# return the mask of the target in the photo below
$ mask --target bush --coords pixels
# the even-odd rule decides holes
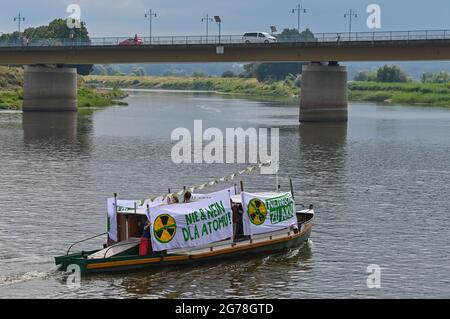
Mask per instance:
[[[359,71],[354,77],[354,81],[376,81],[377,75],[378,74],[374,71],[362,70],[364,71]]]
[[[200,72],[193,72],[192,76],[195,78],[198,78],[206,76],[202,73]]]
[[[409,82],[410,80],[406,73],[397,66],[390,66],[386,65],[384,66],[379,68],[377,72],[376,79],[377,82]]]
[[[222,77],[225,78],[232,78],[236,76],[234,72],[229,70],[224,72],[223,71]]]

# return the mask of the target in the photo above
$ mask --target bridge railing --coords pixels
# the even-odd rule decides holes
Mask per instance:
[[[46,39],[28,39],[24,37],[12,39],[7,39],[4,34],[0,39],[0,47],[74,47],[97,46],[116,46],[157,45],[180,45],[184,46],[195,45],[241,44],[246,44],[242,35],[231,35],[189,36],[160,36],[139,38],[138,43],[134,42],[134,37],[107,37],[84,39],[60,39],[56,38]],[[303,35],[279,38],[277,42],[288,43],[334,43],[368,41],[372,42],[381,41],[397,41],[404,40],[408,41],[421,40],[429,40],[450,39],[450,30],[417,30],[415,31],[388,31],[360,32],[314,33],[310,33],[305,36]]]

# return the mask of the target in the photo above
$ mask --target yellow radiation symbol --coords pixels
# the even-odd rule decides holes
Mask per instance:
[[[253,198],[249,203],[247,209],[247,213],[250,219],[251,223],[258,226],[259,225],[263,224],[267,216],[267,210],[265,205],[264,202],[256,198]]]
[[[174,237],[176,233],[176,228],[177,228],[175,219],[171,216],[167,214],[163,214],[161,215],[160,215],[155,219],[154,224],[153,230],[154,236],[159,242],[163,243],[167,243],[171,241]]]

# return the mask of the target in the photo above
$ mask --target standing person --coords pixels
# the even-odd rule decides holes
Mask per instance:
[[[242,204],[238,203],[240,204],[234,204],[232,207],[233,218],[234,228],[234,235],[235,239],[243,235],[243,211]]]
[[[143,233],[143,237],[148,238],[146,239],[150,239],[150,229],[151,224],[149,220],[147,220],[144,227]]]
[[[139,255],[142,256],[150,254],[152,252],[151,241],[151,224],[149,220],[147,220],[144,227],[143,233],[140,239],[139,250]]]
[[[187,191],[186,193],[185,191],[184,198],[183,202],[185,203],[189,203],[191,200],[192,196],[191,192]]]

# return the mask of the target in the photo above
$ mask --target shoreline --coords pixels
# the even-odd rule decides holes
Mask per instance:
[[[0,110],[21,110],[22,106],[23,92],[23,69],[18,67],[12,68],[4,67],[0,66]],[[86,83],[84,77],[78,75],[78,92],[77,90],[78,106],[79,109],[90,109],[96,107],[103,107],[117,105],[127,105],[127,103],[120,101],[127,96],[121,89],[117,89],[107,91],[95,88]]]
[[[127,76],[100,76],[90,75],[85,78],[86,82],[96,87],[102,87],[119,88],[123,90],[151,90],[163,92],[213,93],[223,95],[243,96],[256,99],[297,101],[301,95],[301,89],[282,81],[266,83],[260,83],[255,79],[230,78],[188,77],[156,77],[149,76],[145,77]],[[362,82],[350,81],[348,85],[348,102],[374,102],[389,105],[399,104],[425,106],[450,107],[450,83],[444,84],[410,82],[406,83],[392,83]]]
[[[227,97],[232,97],[249,99],[255,101],[269,102],[273,102],[290,103],[299,102],[299,96],[288,97],[280,96],[272,95],[274,96],[261,96],[242,93],[238,93],[226,92],[202,90],[186,89],[164,89],[142,88],[120,88],[120,90],[124,92],[137,93],[157,93],[186,94],[188,93],[193,94],[202,94],[219,95]],[[108,87],[96,87],[97,89],[102,90],[112,90],[115,88],[110,86]]]

